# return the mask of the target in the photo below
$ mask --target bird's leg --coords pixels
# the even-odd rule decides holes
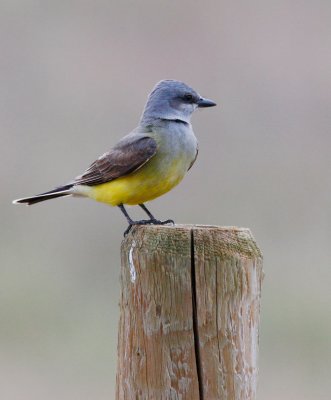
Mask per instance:
[[[130,226],[131,225],[134,223],[134,222],[129,215],[126,210],[123,204],[122,204],[118,205],[118,206],[126,218]]]
[[[147,208],[144,204],[139,204],[139,205],[146,213],[150,218],[150,219],[149,223],[151,224],[162,225],[170,223],[174,224],[174,221],[170,219],[163,221],[157,220],[153,215]]]
[[[124,231],[124,236],[126,236],[134,225],[146,225],[150,224],[161,225],[169,223],[173,223],[174,225],[174,221],[172,220],[161,221],[157,220],[143,204],[140,204],[140,206],[147,214],[150,218],[151,219],[146,220],[142,220],[136,221],[132,220],[125,208],[123,204],[121,204],[118,206],[126,218],[129,224],[128,228]]]
[[[139,225],[148,224],[150,220],[146,220],[136,221],[132,220],[125,208],[123,204],[121,204],[118,206],[126,218],[129,224],[128,228],[125,230],[124,235],[125,236],[128,234],[131,229],[133,225]]]
[[[150,218],[152,220],[156,220],[156,219],[152,214],[147,208],[144,204],[139,204],[139,205],[146,213]]]

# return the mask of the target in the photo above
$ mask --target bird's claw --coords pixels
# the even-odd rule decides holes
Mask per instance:
[[[161,225],[170,224],[174,225],[176,223],[171,219],[167,219],[169,220],[161,221]]]
[[[124,237],[129,233],[133,226],[138,225],[159,225],[174,224],[174,221],[170,219],[163,221],[155,219],[148,219],[150,220],[146,220],[132,221],[127,228],[124,233]]]

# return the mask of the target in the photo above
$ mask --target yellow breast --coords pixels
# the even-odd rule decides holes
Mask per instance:
[[[93,198],[94,200],[116,206],[120,204],[137,205],[153,199],[166,193],[179,183],[183,178],[187,170],[186,162],[179,157],[177,160],[173,160],[171,164],[160,167],[157,161],[153,159],[140,169],[133,173],[106,183],[90,187],[87,193],[88,197]]]

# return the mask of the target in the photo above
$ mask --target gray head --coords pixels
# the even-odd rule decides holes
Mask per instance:
[[[213,101],[203,98],[193,89],[184,83],[176,80],[161,80],[154,88],[149,96],[141,119],[141,123],[148,123],[156,119],[179,120],[186,122],[190,122],[190,118],[193,112],[199,107],[209,107],[217,105]]]

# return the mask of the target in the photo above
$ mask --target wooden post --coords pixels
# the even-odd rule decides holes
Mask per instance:
[[[117,400],[219,400],[254,400],[256,395],[261,283],[263,275],[261,253],[248,229],[230,227],[226,228],[210,226],[150,226],[135,227],[122,243],[122,258],[121,275],[122,289],[118,343]]]

